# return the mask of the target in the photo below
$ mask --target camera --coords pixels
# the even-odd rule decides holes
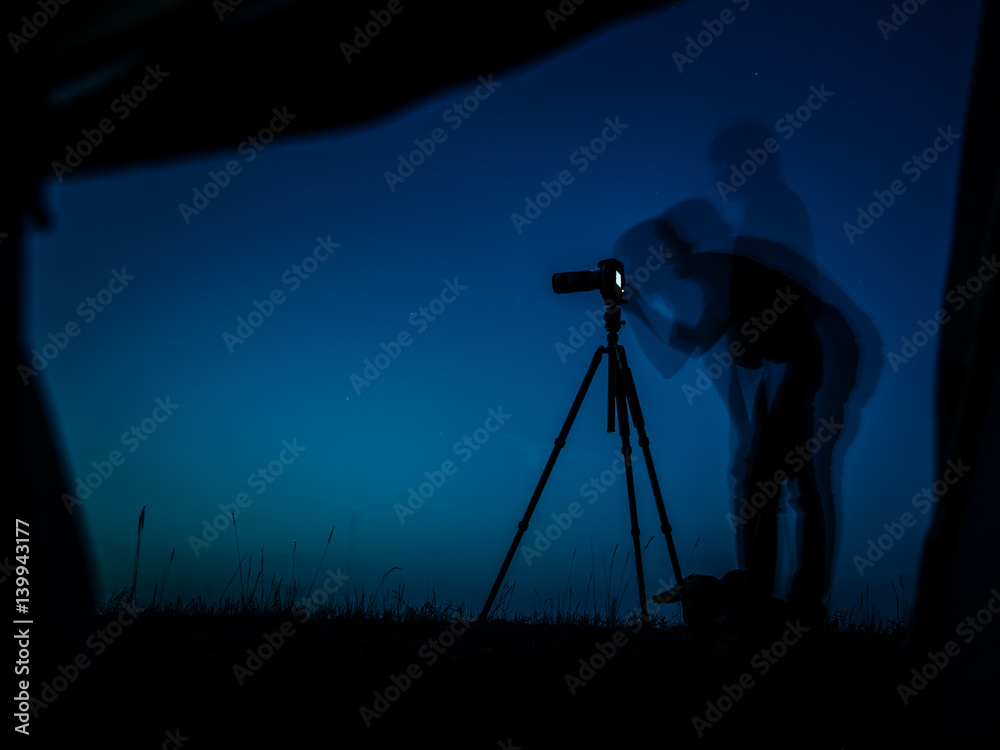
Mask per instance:
[[[624,267],[621,261],[614,258],[602,259],[598,264],[599,270],[555,273],[552,277],[552,283],[553,291],[557,294],[561,294],[599,289],[603,298],[621,302],[624,291]]]

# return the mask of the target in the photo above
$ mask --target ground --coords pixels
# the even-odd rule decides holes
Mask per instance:
[[[353,747],[399,747],[404,742],[451,748],[537,748],[596,747],[640,741],[674,747],[731,747],[734,741],[760,737],[770,747],[850,748],[877,747],[927,737],[919,697],[905,707],[897,692],[899,629],[864,630],[843,628],[831,621],[823,632],[807,632],[791,621],[770,639],[746,644],[724,631],[697,636],[684,626],[497,621],[467,625],[454,610],[445,618],[440,610],[401,617],[346,616],[303,619],[289,611],[221,614],[150,610],[142,613],[98,654],[93,647],[87,654],[90,665],[60,691],[40,695],[53,700],[31,720],[31,735],[59,743],[99,736],[133,748],[274,747],[288,742]],[[33,686],[33,698],[41,688],[42,677]]]

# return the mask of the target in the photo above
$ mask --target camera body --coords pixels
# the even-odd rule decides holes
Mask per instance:
[[[552,274],[552,290],[557,294],[587,291],[598,289],[605,300],[613,300],[620,305],[623,301],[624,289],[624,267],[621,261],[612,257],[599,261],[598,270],[590,271],[564,272]]]

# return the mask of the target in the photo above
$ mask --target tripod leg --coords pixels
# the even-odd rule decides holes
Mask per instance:
[[[644,575],[642,564],[640,532],[638,524],[638,520],[629,436],[630,432],[628,424],[628,410],[623,373],[619,372],[616,381],[617,385],[615,396],[617,402],[619,429],[622,441],[622,453],[625,463],[625,468],[631,527],[639,592],[642,622],[647,623],[649,618],[646,601]],[[616,368],[622,367],[619,359],[616,363]],[[622,347],[617,347],[620,353]]]
[[[625,390],[638,436],[638,443],[643,452],[645,463],[652,487],[655,503],[661,524],[661,528],[667,544],[672,567],[676,583],[680,584],[683,580],[669,522],[649,447],[649,441],[645,431],[645,426],[632,374],[627,362],[624,347],[618,346],[618,353]]]
[[[613,344],[608,347],[609,354],[608,361],[608,384],[607,417],[607,432],[612,434],[615,430],[615,414],[617,406],[617,386],[618,378],[616,377],[618,365],[614,355],[615,349],[615,345]],[[609,336],[610,341],[613,336]],[[618,337],[614,337],[615,342]]]
[[[479,618],[479,622],[485,622],[497,594],[521,539],[528,526],[529,522],[560,451],[565,444],[569,432],[599,365],[602,355],[609,350],[602,346],[597,349],[594,355],[552,450],[547,463],[538,482],[503,563]]]

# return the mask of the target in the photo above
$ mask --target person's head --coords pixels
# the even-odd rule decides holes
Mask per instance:
[[[692,258],[698,250],[722,248],[726,245],[731,235],[730,227],[721,217],[713,205],[703,198],[682,201],[666,211],[656,222],[656,234],[663,244],[663,257],[666,262],[672,264],[675,274],[680,277],[689,276],[693,268]]]
[[[715,172],[717,182],[725,183],[733,192],[726,191],[726,197],[740,198],[761,185],[781,180],[782,162],[781,155],[777,148],[777,142],[771,130],[761,122],[753,120],[745,120],[725,128],[712,142],[708,155]],[[770,149],[765,145],[769,139],[774,142]]]

